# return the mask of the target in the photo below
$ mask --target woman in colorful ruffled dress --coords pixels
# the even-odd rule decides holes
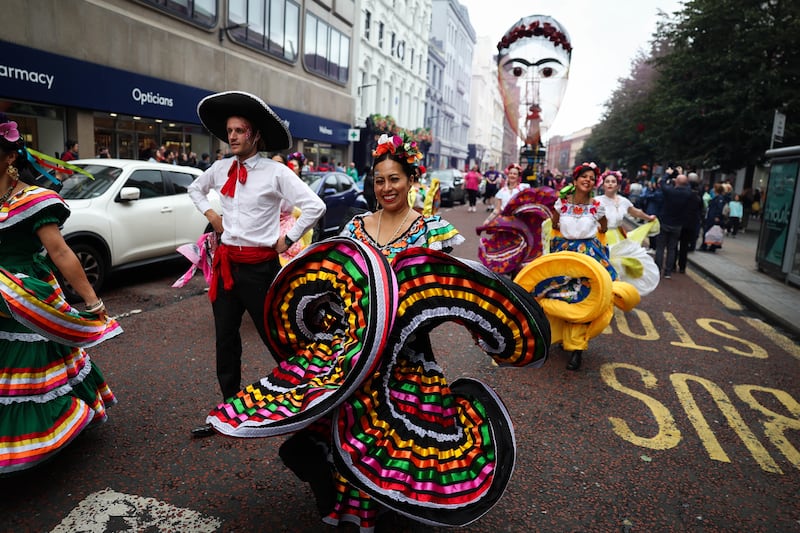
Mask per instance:
[[[449,383],[433,353],[428,333],[441,322],[454,321],[469,329],[479,346],[500,365],[541,366],[546,358],[550,337],[546,316],[530,294],[475,262],[460,260],[445,253],[465,239],[441,216],[421,216],[408,205],[408,194],[418,173],[419,149],[404,137],[383,135],[373,153],[376,197],[381,207],[378,212],[356,215],[339,236],[311,246],[281,271],[267,296],[266,326],[272,352],[280,364],[271,373],[213,410],[207,420],[218,431],[229,436],[258,437],[292,434],[279,449],[282,460],[303,481],[310,483],[322,521],[332,525],[355,523],[362,533],[373,531],[379,515],[389,509],[430,526],[460,526],[475,521],[489,511],[504,493],[516,460],[512,419],[493,390],[477,380],[462,378]]]
[[[621,280],[631,283],[643,297],[656,289],[660,279],[660,272],[653,258],[647,254],[642,244],[645,238],[659,232],[659,221],[655,215],[648,214],[633,205],[628,198],[618,194],[622,176],[619,171],[606,171],[599,177],[599,185],[604,193],[595,198],[604,208],[607,221],[606,243],[609,248],[609,258]],[[630,232],[626,231],[622,224],[626,214],[646,222]]]
[[[403,160],[398,153],[403,149],[394,145],[393,138],[399,143],[404,141],[398,136],[391,138],[385,135],[380,138],[377,148],[374,153],[373,176],[375,193],[379,208],[375,213],[366,213],[355,216],[345,227],[341,234],[361,241],[381,251],[389,260],[400,251],[413,246],[420,246],[439,250],[450,251],[453,246],[463,243],[464,239],[452,225],[438,215],[424,217],[409,204],[408,197],[418,178],[417,154],[422,155],[414,146],[413,151],[413,162]]]
[[[585,163],[575,168],[573,175],[573,183],[562,190],[554,205],[552,224],[553,229],[558,231],[553,237],[550,244],[550,252],[571,251],[591,256],[598,261],[607,269],[613,280],[617,279],[618,274],[610,262],[607,246],[604,241],[608,225],[604,206],[593,195],[596,180],[599,174],[599,170],[595,163]],[[602,234],[603,241],[599,240]]]
[[[618,171],[606,171],[600,176],[599,185],[603,191],[602,195],[597,196],[597,200],[604,208],[607,221],[607,238],[610,244],[620,241],[626,237],[623,221],[626,214],[650,223],[655,220],[657,216],[648,214],[633,205],[629,199],[619,194],[619,190],[622,174]]]
[[[102,375],[84,349],[122,332],[117,323],[108,317],[105,307],[90,285],[77,258],[61,236],[59,227],[69,215],[69,208],[55,192],[25,183],[23,177],[32,176],[31,167],[46,174],[42,166],[54,167],[67,174],[80,169],[26,148],[15,123],[0,114],[0,474],[6,474],[33,467],[50,458],[89,426],[107,420],[106,408],[117,402]],[[84,300],[86,309],[80,311],[72,307],[65,299],[54,274],[54,266]]]
[[[528,264],[514,280],[532,293],[541,304],[550,321],[553,342],[561,342],[564,350],[572,352],[566,368],[573,371],[580,369],[583,353],[588,347],[589,339],[599,334],[610,321],[614,304],[628,311],[639,302],[639,296],[634,287],[626,283],[616,282],[618,273],[610,261],[605,239],[607,221],[603,206],[593,195],[599,171],[595,163],[583,163],[573,170],[573,183],[560,191],[560,197],[554,204],[552,220],[553,235],[549,247],[549,253]]]

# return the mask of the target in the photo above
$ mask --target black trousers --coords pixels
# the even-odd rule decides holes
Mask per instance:
[[[677,260],[680,271],[685,272],[688,260],[688,252],[694,251],[694,246],[697,239],[698,227],[697,225],[693,226],[683,226],[680,233],[678,245],[678,255]]]
[[[269,287],[280,269],[280,263],[277,259],[255,264],[230,263],[234,284],[230,290],[225,290],[220,276],[218,282],[216,299],[212,304],[215,325],[216,341],[216,371],[223,398],[229,398],[241,390],[241,367],[242,345],[240,329],[244,312],[248,312],[263,342],[267,343],[264,319],[265,296]]]

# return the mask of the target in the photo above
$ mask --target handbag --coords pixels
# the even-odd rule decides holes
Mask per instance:
[[[704,243],[707,245],[714,245],[721,246],[723,241],[724,233],[720,225],[714,224],[706,233],[704,239]]]

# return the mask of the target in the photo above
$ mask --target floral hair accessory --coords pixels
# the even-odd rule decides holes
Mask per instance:
[[[405,134],[399,135],[393,135],[383,134],[379,137],[377,147],[371,154],[376,158],[388,152],[394,155],[405,159],[408,164],[417,165],[423,156],[416,142],[409,139]]]
[[[13,121],[8,121],[0,124],[0,137],[3,137],[6,141],[11,142],[17,142],[20,138],[20,136],[17,123]]]
[[[287,156],[287,161],[296,160],[302,162],[300,163],[304,163],[306,159],[303,153],[299,152],[293,152]]]
[[[507,174],[512,169],[517,169],[521,174],[522,170],[522,169],[520,165],[516,163],[511,163],[506,167],[504,172]]]
[[[573,172],[573,179],[576,179],[583,171],[588,169],[593,171],[596,179],[600,173],[599,167],[593,162],[585,162],[577,166],[576,166]]]
[[[610,176],[614,176],[618,182],[622,179],[622,173],[619,171],[615,171],[607,170],[600,175],[597,181],[597,187],[601,186],[604,182],[606,177]]]
[[[522,38],[539,37],[546,39],[552,42],[554,46],[563,48],[571,56],[572,48],[568,35],[559,26],[558,22],[549,17],[541,17],[533,16],[524,18],[517,22],[503,37],[497,44],[498,51],[502,51],[503,48],[509,48],[513,43]]]

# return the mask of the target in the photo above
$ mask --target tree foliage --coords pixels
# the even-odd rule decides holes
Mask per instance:
[[[681,162],[685,165],[732,171],[758,162],[770,145],[774,113],[777,109],[788,117],[783,145],[800,144],[800,93],[797,89],[800,78],[800,3],[796,0],[688,0],[673,19],[663,14],[649,54],[634,60],[629,78],[622,80],[606,106],[606,113],[586,143],[600,159],[613,166],[632,169],[654,161]]]

